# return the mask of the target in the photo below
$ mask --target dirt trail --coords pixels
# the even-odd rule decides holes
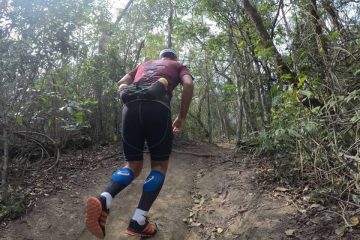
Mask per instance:
[[[294,229],[293,239],[311,239],[316,240],[323,239],[327,235],[316,231],[308,235],[301,234],[302,227],[294,220],[298,213],[296,208],[283,198],[273,198],[272,191],[258,188],[255,183],[255,168],[245,167],[244,157],[232,158],[229,151],[212,146],[203,145],[189,147],[185,150],[206,155],[213,153],[214,157],[177,153],[173,153],[169,170],[163,189],[150,212],[150,218],[158,223],[160,231],[154,239],[202,240],[207,239],[238,239],[242,240],[289,239],[284,231]],[[84,217],[83,204],[87,197],[101,192],[110,175],[119,165],[118,161],[109,159],[90,172],[80,172],[72,178],[72,189],[59,192],[40,201],[35,209],[21,219],[13,222],[0,230],[0,239],[13,240],[87,240],[96,239],[85,230],[83,222]],[[136,180],[114,200],[108,220],[107,227],[106,239],[110,240],[135,239],[126,237],[123,233],[133,212],[137,205],[141,192],[143,180],[146,176],[149,168],[147,163],[141,176]],[[326,239],[344,239],[335,237]],[[345,239],[358,239],[350,237]]]

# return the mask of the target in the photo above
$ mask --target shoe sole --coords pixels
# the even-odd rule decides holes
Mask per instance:
[[[89,231],[90,232],[98,238],[102,238],[101,239],[105,237],[105,235],[99,223],[99,219],[102,211],[102,207],[101,203],[98,199],[94,197],[91,197],[87,199],[86,206],[86,222],[85,220],[86,227]]]
[[[152,237],[156,234],[156,230],[153,234],[143,234],[134,232],[127,229],[126,228],[125,233],[126,235],[135,237],[148,238]]]

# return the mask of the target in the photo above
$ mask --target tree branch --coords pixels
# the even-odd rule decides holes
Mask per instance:
[[[129,0],[129,2],[128,2],[123,10],[118,16],[114,24],[115,25],[119,24],[119,23],[125,15],[128,10],[133,2],[135,1],[133,0]]]

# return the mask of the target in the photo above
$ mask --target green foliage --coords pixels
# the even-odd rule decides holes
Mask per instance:
[[[258,45],[257,46],[255,49],[255,52],[258,57],[259,55],[259,57],[264,59],[268,59],[272,57],[273,57],[273,51],[272,47],[268,48],[265,48],[265,50],[262,46]]]
[[[293,90],[285,92],[280,92],[278,88],[273,88],[273,106],[271,110],[271,121],[269,127],[261,131],[258,137],[259,147],[257,150],[259,154],[269,152],[283,151],[292,152],[296,147],[296,139],[306,134],[310,134],[316,130],[316,123],[309,121],[304,121],[310,113],[308,110],[302,108],[297,98],[297,92]]]
[[[63,117],[62,119],[64,123],[62,127],[66,130],[71,131],[78,130],[85,127],[90,127],[89,122],[86,118],[88,113],[89,115],[91,112],[91,107],[96,105],[98,103],[97,102],[90,99],[89,100],[77,101],[71,100],[73,101],[68,101],[65,105],[59,108],[59,112],[65,113],[64,116],[68,115],[68,117]]]
[[[1,202],[0,203],[0,221],[4,220],[5,219],[11,219],[13,220],[18,218],[25,214],[26,208],[25,210],[24,201],[24,196],[16,192],[12,191],[9,192],[9,197],[8,202],[6,206]],[[0,199],[2,199],[1,193],[0,195]]]
[[[312,199],[317,202],[328,202],[328,196],[336,196],[343,197],[345,189],[349,187],[349,183],[357,184],[360,175],[360,170],[357,162],[353,160],[343,158],[342,152],[355,153],[359,143],[350,139],[356,139],[358,128],[356,125],[359,121],[359,89],[343,95],[333,95],[327,99],[323,107],[316,107],[308,109],[301,106],[299,100],[295,97],[298,93],[310,99],[316,95],[308,90],[304,90],[283,92],[273,90],[274,97],[273,106],[271,114],[272,120],[268,128],[261,131],[255,141],[258,145],[257,150],[257,154],[270,154],[276,174],[290,182],[296,183],[299,178],[306,176],[309,178],[316,178],[320,188],[315,188],[312,194]],[[345,197],[356,199],[355,195],[351,192]],[[334,168],[338,171],[331,172]]]
[[[149,34],[146,39],[147,44],[146,45],[144,49],[144,55],[145,55],[147,60],[150,59],[157,59],[159,54],[159,51],[165,47],[165,37],[160,34]]]

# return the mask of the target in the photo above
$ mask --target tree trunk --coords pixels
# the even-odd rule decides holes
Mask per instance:
[[[227,112],[228,114],[229,109],[228,111],[228,106],[224,106],[224,120],[227,131],[227,136],[229,144],[231,141],[231,137],[233,133],[230,123],[230,122]]]
[[[200,94],[199,99],[197,115],[193,117],[197,120],[197,121],[201,128],[204,130],[206,138],[208,138],[210,134],[209,135],[208,129],[203,122],[201,118],[202,109],[202,105],[204,101],[206,96],[205,97],[205,94],[201,96]],[[188,113],[191,115],[191,112]]]
[[[317,36],[316,38],[318,45],[318,50],[321,55],[329,53],[328,52],[328,45],[324,37],[322,37],[323,35],[323,30],[320,21],[320,19],[317,8],[317,1],[315,0],[308,0],[308,7],[311,17],[311,21],[313,25]]]
[[[311,21],[313,25],[315,31],[315,35],[318,48],[318,53],[320,57],[322,65],[323,70],[322,68],[321,70],[324,74],[326,78],[326,82],[323,83],[323,86],[325,86],[329,92],[332,92],[339,87],[340,89],[340,85],[337,79],[337,78],[333,72],[333,69],[331,65],[328,60],[328,51],[329,47],[325,37],[323,35],[323,31],[322,26],[320,22],[321,20],[318,13],[317,6],[317,1],[315,0],[308,0],[308,5],[307,3],[308,10],[311,16]]]
[[[259,127],[258,126],[257,116],[259,114],[257,110],[258,108],[258,102],[256,102],[257,95],[256,97],[257,89],[256,91],[257,86],[256,81],[252,82],[251,83],[249,78],[245,77],[245,79],[247,79],[244,84],[246,84],[246,90],[244,96],[243,106],[249,121],[250,131],[257,131]]]
[[[256,131],[256,118],[254,118],[254,114],[252,113],[251,112],[255,111],[255,109],[251,109],[251,111],[250,110],[250,106],[246,98],[246,96],[244,92],[243,94],[242,101],[243,117],[245,120],[246,127],[247,125],[246,132],[244,133],[253,132],[255,129]]]
[[[237,76],[236,78],[236,82],[237,104],[238,121],[236,122],[238,123],[237,130],[237,136],[236,145],[239,146],[241,145],[242,138],[242,134],[243,128],[242,130],[243,114],[243,95],[241,85],[240,77]]]
[[[267,32],[262,19],[255,7],[254,7],[250,4],[249,0],[243,0],[243,4],[245,9],[245,12],[249,15],[252,20],[259,35],[263,46],[266,49],[270,49],[274,57],[275,65],[281,77],[287,79],[295,85],[297,84],[298,80],[296,74],[292,72],[287,64],[286,64],[278,50],[276,48],[270,37],[269,33]],[[237,1],[237,3],[240,4],[238,0]]]
[[[215,97],[215,100],[218,112],[219,119],[221,126],[221,131],[223,135],[224,133],[226,138],[230,141],[229,131],[225,122],[225,114],[221,107],[217,95],[216,97],[216,93],[213,91],[212,91]]]
[[[207,77],[206,93],[207,95],[207,106],[208,110],[207,115],[209,136],[209,143],[212,143],[213,141],[212,137],[213,133],[211,113],[210,95],[210,81],[211,81],[209,77]]]
[[[3,154],[4,154],[3,158],[2,171],[2,179],[1,183],[2,189],[2,201],[4,205],[7,205],[8,201],[8,186],[7,179],[8,163],[9,159],[8,158],[8,139],[7,135],[6,122],[5,125],[3,128],[3,146],[4,150]]]
[[[103,89],[103,87],[101,83],[101,80],[96,80],[98,81],[95,85],[95,97],[97,102],[97,106],[94,117],[95,119],[95,137],[96,141],[98,141],[102,140],[104,135],[103,126],[103,106],[102,108],[103,103],[102,99],[103,99],[102,95]],[[102,68],[99,68],[99,72],[100,70]]]
[[[139,61],[141,51],[145,46],[145,40],[142,40],[140,43],[136,53],[135,61],[133,61],[137,64]]]
[[[95,137],[96,141],[98,141],[103,140],[103,139],[105,135],[103,124],[103,82],[104,82],[101,75],[98,77],[101,79],[96,79],[95,82],[94,87],[95,97],[97,102],[97,106],[94,117],[95,119]],[[102,31],[101,35],[98,41],[98,54],[97,65],[96,67],[98,72],[102,72],[104,64],[103,63],[103,57],[105,53],[107,36],[105,31]]]
[[[289,42],[291,34],[291,32],[286,16],[284,9],[284,5],[282,5],[281,8],[281,10],[283,18],[285,28],[288,40],[287,43],[287,47],[288,47],[290,51],[290,55],[293,63],[294,68],[297,72],[298,68],[298,63],[297,59],[293,50],[293,44],[292,44]]]
[[[129,0],[124,9],[118,16],[114,24],[115,25],[119,24],[119,23],[124,16],[126,12],[127,12],[131,5],[134,1],[135,0]]]
[[[167,42],[167,46],[168,48],[172,48],[172,40],[173,24],[173,19],[174,7],[172,1],[173,0],[168,0],[170,12],[169,11],[168,24],[168,29]]]
[[[340,32],[343,30],[345,30],[343,27],[342,23],[341,23],[337,9],[334,7],[334,3],[332,1],[328,0],[323,0],[322,3],[324,8],[330,16],[333,24],[336,30]]]
[[[270,109],[267,104],[267,94],[265,91],[265,89],[263,83],[261,79],[261,70],[260,66],[258,62],[255,62],[257,72],[256,76],[257,74],[258,85],[259,85],[257,89],[261,106],[261,110],[263,121],[266,127],[269,123],[269,111]]]
[[[60,143],[59,130],[57,118],[57,110],[59,107],[58,100],[58,96],[59,92],[56,84],[56,80],[55,80],[53,75],[51,80],[52,82],[52,91],[57,94],[56,95],[52,97],[52,112],[53,130],[53,134],[52,138],[58,143]]]

